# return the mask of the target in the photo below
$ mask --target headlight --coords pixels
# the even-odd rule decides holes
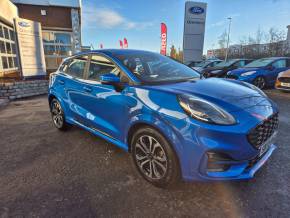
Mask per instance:
[[[230,114],[218,106],[212,103],[198,97],[190,95],[180,95],[179,97],[178,95],[179,102],[181,106],[187,114],[193,118],[194,118],[203,122],[221,125],[231,125],[236,124],[236,121],[234,117]]]
[[[241,76],[249,76],[256,73],[256,71],[251,71],[243,73],[242,72]]]

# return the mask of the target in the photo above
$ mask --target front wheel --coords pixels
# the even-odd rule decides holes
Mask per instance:
[[[255,78],[253,84],[259,88],[262,89],[264,89],[266,85],[266,82],[264,77],[258,76],[260,77]]]
[[[132,157],[135,165],[140,174],[148,181],[154,185],[158,187],[165,187],[173,185],[179,181],[179,168],[178,161],[174,152],[167,140],[157,131],[151,128],[148,127],[137,130],[133,137],[131,146],[132,150]]]
[[[69,126],[66,122],[64,112],[58,100],[57,99],[53,99],[50,104],[51,114],[54,125],[57,129],[62,130],[62,131],[67,130],[67,129]]]

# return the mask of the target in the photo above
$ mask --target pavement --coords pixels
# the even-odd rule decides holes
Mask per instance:
[[[0,108],[6,106],[8,104],[9,100],[7,99],[0,98]]]
[[[280,129],[277,144],[278,148],[263,168],[258,171],[254,179],[248,181],[236,182],[201,183],[181,183],[174,188],[169,190],[159,189],[149,184],[140,177],[133,168],[129,154],[109,143],[81,129],[74,127],[67,132],[57,131],[53,126],[48,109],[46,96],[14,101],[0,110],[0,217],[122,217],[289,217],[290,213],[290,105],[290,93],[282,93],[271,89],[267,94],[280,106]]]

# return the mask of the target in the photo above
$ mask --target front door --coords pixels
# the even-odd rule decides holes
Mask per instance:
[[[279,73],[287,69],[287,60],[285,59],[282,59],[278,60],[272,63],[272,67],[270,71],[269,69],[268,75],[269,81],[271,85],[274,85]]]
[[[121,91],[116,91],[115,87],[111,85],[105,85],[100,83],[100,76],[109,73],[113,73],[124,78],[124,76],[117,66],[108,59],[100,55],[92,55],[86,78],[86,82],[84,88],[87,92],[82,103],[82,107],[85,109],[86,113],[87,122],[89,122],[89,127],[106,135],[114,139],[121,140],[124,136],[122,135],[124,127],[125,127],[129,119],[129,112],[130,108],[137,104],[135,100],[127,93],[128,87],[126,87]]]

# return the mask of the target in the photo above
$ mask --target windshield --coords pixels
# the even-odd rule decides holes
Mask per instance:
[[[150,52],[146,52],[137,51],[133,52],[113,55],[120,60],[127,68],[143,82],[149,83],[168,82],[179,81],[183,81],[200,78],[200,76],[197,72],[183,64],[177,62],[169,58],[156,53]]]
[[[246,68],[253,68],[260,67],[264,67],[273,62],[273,59],[263,58],[264,59],[259,59],[252,62],[244,66]]]
[[[217,64],[216,67],[228,67],[237,61],[235,60],[226,60],[228,61],[223,61]]]
[[[197,64],[196,63],[196,67],[205,67],[212,62],[208,61],[203,61],[201,62]]]

